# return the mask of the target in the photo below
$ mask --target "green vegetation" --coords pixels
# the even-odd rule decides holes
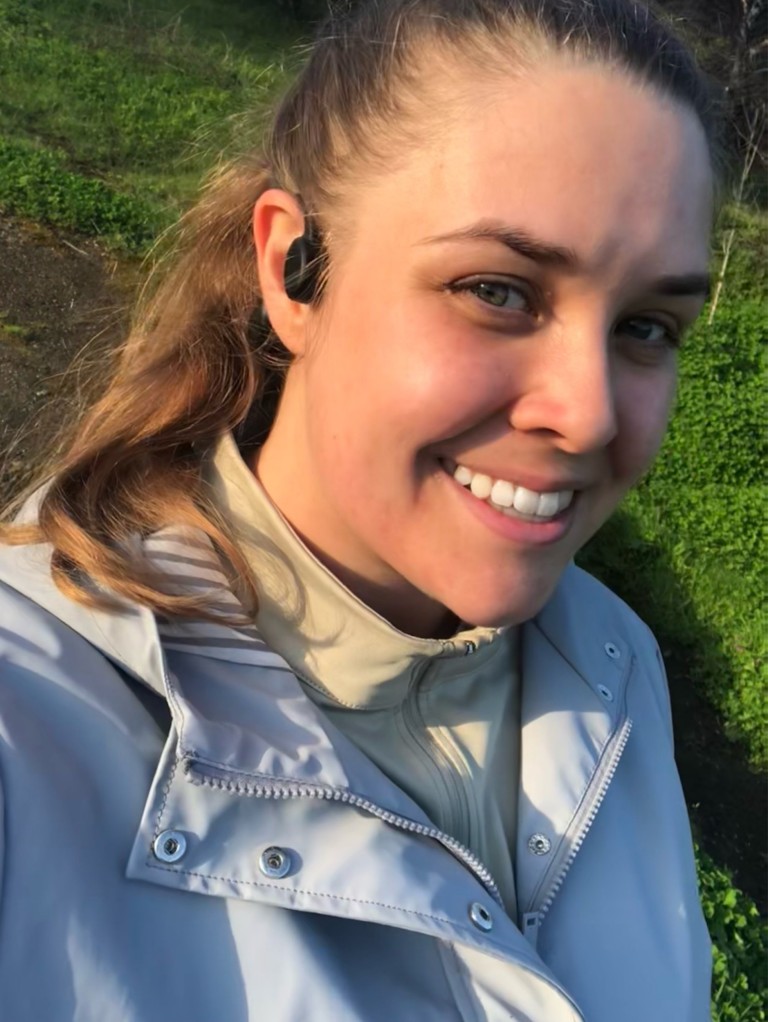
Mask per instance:
[[[66,155],[62,152],[38,148],[22,141],[6,140],[0,137],[0,205],[7,211],[22,215],[30,219],[102,238],[115,249],[131,253],[140,253],[150,245],[164,219],[162,210],[135,195],[119,192],[102,181],[69,171]]]
[[[755,904],[734,888],[728,874],[719,868],[701,849],[697,849],[701,898],[710,933],[714,942],[713,959],[713,1022],[766,1022],[768,1007],[766,1001],[765,966],[768,949],[768,929],[760,920]]]
[[[192,197],[202,176],[222,153],[244,149],[258,128],[259,112],[290,75],[289,51],[297,31],[276,15],[287,3],[186,0],[182,14],[172,0],[156,0],[166,11],[144,0],[0,0],[0,209],[99,238],[118,252],[142,254]],[[766,585],[760,567],[764,535],[765,398],[762,365],[766,316],[764,297],[768,280],[768,222],[764,214],[735,207],[726,211],[724,227],[735,225],[737,240],[712,325],[705,315],[684,343],[679,408],[657,466],[579,558],[636,608],[657,634],[673,677],[688,674],[707,692],[729,735],[743,742],[755,767],[768,767],[768,702],[765,698]],[[765,931],[755,908],[703,852],[699,864],[704,906],[715,943],[714,1019],[718,1022],[766,1020]],[[15,330],[0,319],[3,336],[10,341]]]
[[[0,0],[0,205],[8,211],[43,222],[103,238],[114,248],[140,254],[191,199],[203,174],[222,153],[246,146],[268,97],[287,80],[288,27],[270,21],[269,4],[206,3],[199,0],[185,5],[184,15],[140,3],[126,4],[113,0]]]
[[[7,313],[0,308],[0,347],[5,346],[14,350],[21,355],[28,356],[30,352],[28,341],[34,333],[27,327],[8,321]]]

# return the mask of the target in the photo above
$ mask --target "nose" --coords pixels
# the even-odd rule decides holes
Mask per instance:
[[[605,329],[593,327],[579,331],[563,329],[561,333],[550,341],[544,340],[526,368],[528,377],[516,390],[517,396],[510,413],[511,426],[519,431],[548,433],[557,437],[557,446],[567,453],[581,454],[606,448],[617,435],[617,391],[616,371]]]

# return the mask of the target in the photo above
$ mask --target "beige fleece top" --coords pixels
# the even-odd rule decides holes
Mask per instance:
[[[290,664],[308,695],[344,734],[425,811],[438,828],[467,846],[493,874],[509,914],[515,918],[516,906],[512,850],[515,845],[519,767],[519,683],[517,630],[467,626],[449,639],[421,639],[402,633],[354,596],[301,542],[242,459],[231,435],[223,438],[207,471],[218,505],[235,528],[258,583],[260,603],[256,625],[268,644]]]

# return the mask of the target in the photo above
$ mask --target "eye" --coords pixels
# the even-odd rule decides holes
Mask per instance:
[[[504,280],[487,277],[471,277],[448,284],[447,289],[453,293],[459,293],[470,294],[476,297],[479,301],[495,310],[531,312],[533,304],[528,290],[522,283],[516,284],[508,280]]]
[[[617,331],[632,340],[641,342],[649,347],[658,348],[678,347],[681,340],[681,331],[658,319],[642,316],[638,316],[622,321],[619,325]]]

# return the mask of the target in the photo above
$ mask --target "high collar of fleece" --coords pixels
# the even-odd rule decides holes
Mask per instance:
[[[428,639],[415,637],[398,630],[354,595],[308,550],[269,498],[262,486],[245,464],[231,435],[223,436],[206,471],[218,506],[233,526],[256,579],[259,593],[258,630],[272,649],[286,660],[297,675],[342,705],[358,708],[379,708],[401,704],[409,688],[428,666],[450,675],[467,669],[466,656],[472,654],[473,665],[493,655],[503,628],[465,627],[449,639]]]

